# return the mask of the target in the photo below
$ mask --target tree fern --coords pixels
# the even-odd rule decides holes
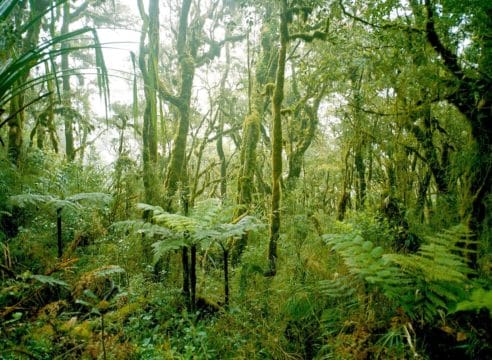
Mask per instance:
[[[94,193],[83,193],[75,194],[65,199],[59,198],[52,195],[32,194],[27,193],[11,196],[8,203],[12,206],[22,207],[31,206],[38,206],[52,212],[56,212],[57,230],[57,240],[58,258],[62,256],[63,249],[62,232],[62,210],[65,209],[79,210],[83,208],[78,202],[86,201],[102,205],[106,205],[111,201],[111,196],[103,193],[96,192]]]
[[[51,195],[33,194],[20,194],[9,197],[9,205],[24,208],[30,206],[35,206],[48,209],[55,209],[65,207],[75,209],[81,208],[79,204],[66,200],[60,199]]]
[[[227,215],[233,214],[233,209],[223,207],[220,200],[212,198],[196,203],[188,216],[166,212],[160,207],[142,203],[138,204],[137,207],[142,210],[152,212],[153,227],[146,227],[141,224],[139,230],[144,233],[148,234],[151,232],[162,235],[162,239],[153,244],[154,253],[157,260],[169,251],[175,250],[181,247],[193,244],[199,244],[205,247],[209,246],[213,241],[222,242],[231,239],[233,240],[241,236],[246,232],[257,228],[261,225],[253,216],[247,216],[242,218],[235,222],[231,222]],[[166,228],[166,232],[161,230]]]
[[[107,194],[98,192],[92,193],[81,193],[75,194],[64,199],[59,198],[52,195],[34,194],[27,193],[11,196],[9,200],[10,205],[19,207],[34,206],[38,206],[54,210],[61,208],[81,209],[82,207],[79,203],[84,201],[101,205],[107,205],[111,200],[111,196]]]

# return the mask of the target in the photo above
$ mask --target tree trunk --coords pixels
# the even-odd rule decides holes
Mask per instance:
[[[431,177],[430,172],[426,172],[422,180],[419,181],[419,187],[417,196],[416,207],[416,213],[422,224],[424,222],[425,218],[425,205],[427,194],[428,189],[430,182]]]
[[[64,122],[65,148],[67,161],[72,162],[75,158],[73,127],[73,117],[69,109],[71,109],[71,95],[70,75],[69,56],[66,50],[71,46],[65,41],[61,46],[62,50],[61,59],[62,83],[63,97],[63,105],[65,109],[63,116]],[[61,35],[66,35],[69,31],[69,26],[71,22],[70,5],[70,1],[66,1],[63,5],[63,21],[61,31]]]
[[[479,64],[478,74],[474,77],[467,74],[463,69],[457,55],[444,46],[435,28],[434,7],[430,0],[425,0],[425,7],[427,12],[426,29],[427,40],[440,57],[442,62],[449,72],[454,76],[457,86],[451,95],[447,98],[466,118],[471,127],[471,133],[475,143],[475,158],[471,168],[469,192],[472,200],[469,212],[469,227],[476,235],[478,239],[483,235],[486,226],[487,212],[487,203],[492,193],[492,134],[490,123],[492,116],[492,80],[487,76],[488,68],[481,69],[490,65],[492,53],[492,42],[485,38],[482,51],[483,55]],[[470,260],[472,268],[477,268],[477,254],[473,253]],[[485,20],[484,26],[489,29],[492,27],[492,17],[488,16]]]
[[[364,161],[362,153],[362,145],[359,145],[355,152],[355,157],[354,161],[357,174],[357,182],[358,186],[357,191],[357,201],[356,205],[358,210],[363,210],[365,201],[366,193],[365,167]]]
[[[177,50],[180,68],[181,87],[179,97],[171,100],[178,107],[179,122],[177,131],[172,148],[165,182],[166,192],[166,206],[169,211],[173,208],[173,198],[178,188],[178,184],[182,177],[186,160],[186,145],[188,133],[190,117],[190,110],[192,89],[195,72],[195,65],[194,56],[196,56],[196,46],[188,46],[187,41],[188,18],[192,1],[190,0],[183,0],[180,15],[179,26],[177,40]],[[169,100],[170,96],[166,98]]]
[[[8,135],[8,155],[9,159],[13,164],[18,165],[20,164],[23,141],[23,132],[25,116],[24,107],[24,92],[22,91],[10,100],[10,116],[12,116],[8,123],[9,128]],[[45,2],[38,4],[31,2],[31,11],[28,22],[34,21],[30,25],[25,38],[18,40],[22,41],[22,47],[20,53],[26,53],[37,45],[41,28],[41,19],[37,19],[45,10],[50,3]],[[14,86],[18,86],[25,83],[29,76],[29,70],[25,75],[24,74]],[[16,92],[14,88],[12,93]]]
[[[219,157],[220,163],[220,194],[222,202],[224,202],[227,196],[227,164],[223,148],[223,138],[224,122],[224,118],[223,114],[219,114],[219,122],[217,132],[216,150]],[[225,88],[230,69],[230,63],[231,61],[229,44],[226,44],[225,47],[226,67],[223,74],[220,85],[220,91],[223,96],[225,96],[226,90]],[[230,31],[227,27],[226,33],[226,37],[230,35]],[[249,57],[249,51],[248,54]]]
[[[270,3],[266,3],[266,14],[262,25],[261,38],[261,53],[259,57],[256,69],[255,78],[251,80],[251,69],[249,41],[248,42],[248,104],[248,115],[244,118],[243,127],[243,134],[241,145],[240,166],[238,180],[238,192],[237,199],[238,209],[234,217],[240,217],[249,211],[253,201],[253,194],[255,191],[255,185],[254,181],[257,170],[256,152],[258,143],[260,138],[261,124],[266,106],[269,100],[259,95],[264,85],[274,80],[276,66],[270,66],[275,55],[273,37],[268,20],[270,20],[272,11]],[[233,264],[237,264],[248,240],[248,235],[244,234],[235,245],[231,255]],[[262,178],[258,180],[262,183]]]
[[[156,94],[158,73],[159,43],[159,0],[152,0],[149,2],[148,15],[146,14],[141,3],[139,8],[143,22],[143,26],[140,41],[139,66],[143,76],[145,99],[145,107],[143,121],[143,152],[142,156],[143,162],[143,180],[145,192],[145,201],[150,204],[156,202],[156,181],[157,147],[157,103]],[[149,41],[146,47],[145,40],[147,33]],[[147,218],[150,214],[144,214]],[[148,53],[147,57],[144,56]]]
[[[275,276],[277,269],[277,245],[280,234],[281,219],[280,208],[281,195],[280,190],[280,186],[282,171],[282,135],[281,108],[284,96],[285,65],[286,61],[286,53],[289,39],[288,26],[288,11],[287,0],[282,0],[281,4],[280,25],[280,46],[278,52],[278,59],[275,86],[272,99],[272,192],[270,222],[270,226],[269,249],[268,254],[269,264],[268,275]]]
[[[227,307],[229,304],[229,268],[228,263],[229,253],[228,249],[224,248],[223,249],[223,260],[224,280],[224,305]]]
[[[196,299],[196,280],[197,282],[196,273],[196,259],[197,247],[194,243],[190,248],[191,254],[190,275],[190,291],[191,311],[195,311]]]
[[[350,195],[347,190],[351,182],[350,175],[350,171],[348,161],[350,153],[348,150],[345,156],[344,160],[345,166],[345,170],[342,187],[342,193],[339,201],[337,207],[337,221],[343,221],[345,217],[346,212],[350,199]]]
[[[304,155],[313,141],[318,122],[318,117],[317,113],[320,105],[321,100],[324,94],[324,85],[317,93],[312,106],[307,103],[311,98],[306,97],[302,99],[298,89],[296,72],[294,62],[292,62],[292,92],[299,101],[295,108],[293,115],[288,123],[289,127],[288,131],[289,135],[287,139],[288,143],[287,149],[288,165],[287,186],[292,189],[301,175]]]
[[[61,217],[62,208],[57,208],[56,212],[57,222],[57,253],[59,260],[62,256],[63,252],[62,233],[62,215]]]
[[[191,312],[190,283],[189,258],[188,253],[188,249],[186,246],[182,248],[182,257],[183,279],[183,289],[182,289],[186,307]]]
[[[19,94],[12,98],[10,102],[10,114],[17,114],[11,118],[8,123],[9,127],[8,138],[8,156],[11,162],[16,165],[19,165],[21,156],[23,140],[24,113],[22,109],[24,102],[24,94]]]

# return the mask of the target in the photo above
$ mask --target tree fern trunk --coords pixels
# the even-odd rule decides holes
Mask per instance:
[[[229,253],[228,249],[223,248],[223,261],[224,281],[224,305],[228,307],[229,301],[229,270],[228,261]]]
[[[188,248],[183,246],[182,251],[182,257],[183,279],[183,289],[182,289],[186,306],[188,310],[191,310],[190,293],[190,278],[189,265]]]
[[[190,305],[191,311],[195,311],[196,299],[196,279],[197,281],[196,274],[196,255],[197,249],[196,245],[192,245],[190,249],[191,250],[190,281]]]
[[[62,218],[61,216],[62,208],[57,208],[56,212],[57,220],[57,242],[58,258],[60,259],[62,256],[63,252],[62,233]]]

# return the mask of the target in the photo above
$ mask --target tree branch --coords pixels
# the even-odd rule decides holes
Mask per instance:
[[[180,108],[187,105],[182,101],[182,99],[170,93],[166,88],[164,84],[161,80],[158,80],[158,92],[161,99],[170,103],[178,108]]]
[[[295,33],[290,35],[289,38],[291,40],[300,39],[306,42],[311,42],[315,40],[315,39],[322,40],[326,40],[328,35],[326,32],[317,30],[316,31],[308,33]]]
[[[447,69],[456,77],[461,80],[463,79],[464,75],[463,71],[460,66],[458,60],[457,56],[444,46],[441,41],[435,29],[434,14],[432,6],[429,0],[425,0],[425,5],[427,12],[426,30],[425,32],[428,40],[431,45],[435,50],[442,58]]]
[[[386,29],[403,30],[409,32],[420,34],[426,33],[425,30],[414,28],[409,26],[391,23],[382,24],[382,25],[377,24],[367,21],[362,18],[348,12],[345,8],[341,0],[339,0],[339,4],[342,10],[343,14],[355,20],[373,28],[380,29]]]
[[[196,67],[199,67],[207,62],[212,60],[220,55],[220,51],[222,47],[225,43],[231,43],[241,41],[247,37],[244,33],[240,35],[235,35],[227,37],[219,42],[206,38],[202,39],[209,44],[209,48],[207,52],[203,54],[198,58],[196,60]]]
[[[74,12],[70,14],[70,17],[69,22],[72,23],[76,21],[81,17],[83,16],[85,11],[88,7],[90,2],[91,1],[87,0],[79,6]]]

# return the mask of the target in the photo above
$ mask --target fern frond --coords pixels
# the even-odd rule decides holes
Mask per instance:
[[[46,203],[46,207],[50,209],[67,209],[78,210],[82,208],[83,207],[79,204],[68,200],[54,198],[54,199]]]
[[[15,206],[23,208],[30,205],[37,205],[44,204],[55,199],[52,195],[30,194],[20,194],[18,195],[14,195],[9,198],[9,205]]]
[[[451,312],[466,311],[475,311],[479,310],[483,308],[487,309],[492,316],[492,290],[486,290],[483,288],[474,289],[468,299],[462,301],[457,304],[455,309]]]
[[[159,214],[164,212],[164,211],[161,206],[156,206],[144,203],[137,203],[136,205],[137,209],[151,212],[155,215]]]
[[[136,232],[139,233],[144,234],[149,237],[152,238],[157,235],[164,238],[173,236],[173,234],[169,229],[155,224],[147,223],[143,223],[143,224],[140,228],[136,229]]]
[[[164,212],[154,216],[153,219],[157,224],[161,224],[170,229],[177,232],[184,232],[186,231],[192,233],[196,231],[200,226],[200,222],[193,218],[188,217],[181,215]]]
[[[158,241],[152,244],[154,255],[154,263],[156,263],[165,255],[171,251],[177,250],[188,245],[183,237],[173,237],[175,238],[170,238],[162,241]]]
[[[110,203],[112,199],[111,195],[105,193],[97,192],[91,192],[89,193],[79,193],[66,198],[66,200],[75,202],[86,201],[93,203],[98,203],[104,205],[106,205]]]
[[[318,282],[319,288],[321,293],[326,296],[334,298],[348,297],[352,297],[355,293],[355,288],[349,279],[342,277],[338,277],[331,280],[322,280]]]
[[[124,220],[126,221],[122,221],[114,222],[114,223],[110,225],[110,229],[114,229],[115,231],[122,232],[135,232],[144,227],[145,222],[142,220]]]
[[[212,224],[218,222],[219,213],[222,209],[220,200],[215,198],[211,198],[203,201],[197,202],[191,212],[191,217],[195,219],[208,224]]]
[[[378,287],[388,298],[393,300],[403,308],[411,318],[419,318],[430,321],[438,314],[439,310],[445,310],[462,299],[470,270],[463,255],[462,245],[465,241],[473,243],[469,230],[461,225],[443,232],[426,237],[427,243],[422,245],[419,251],[415,254],[401,254],[389,253],[385,254],[383,249],[378,247],[374,248],[372,243],[364,240],[358,233],[354,232],[348,234],[324,235],[323,238],[328,245],[341,256],[350,274],[373,286]]]

